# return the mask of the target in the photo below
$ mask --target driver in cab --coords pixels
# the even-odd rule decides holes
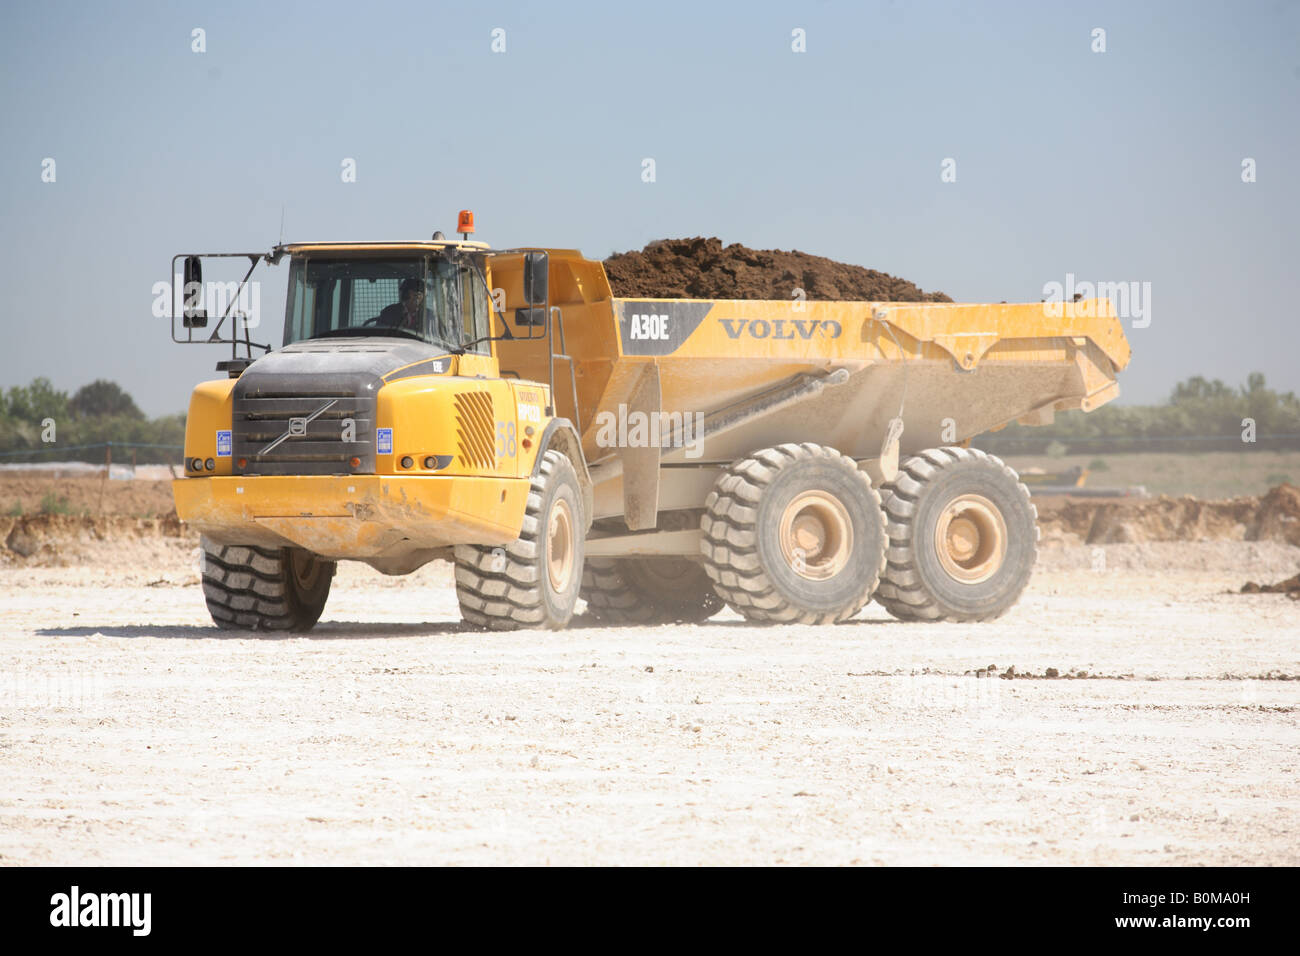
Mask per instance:
[[[410,277],[403,279],[399,287],[399,301],[384,308],[376,320],[377,326],[408,330],[424,336],[429,329],[436,328],[432,311],[425,306],[425,291],[424,284],[419,278]]]

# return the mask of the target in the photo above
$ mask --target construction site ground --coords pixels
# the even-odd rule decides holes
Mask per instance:
[[[834,627],[753,627],[727,611],[704,626],[609,628],[578,624],[566,632],[473,633],[460,625],[448,566],[440,561],[406,578],[386,578],[361,565],[342,565],[321,625],[308,635],[264,638],[216,630],[203,608],[193,538],[154,520],[124,519],[58,545],[57,531],[33,532],[35,551],[0,568],[0,864],[745,864],[1300,864],[1300,627],[1300,602],[1281,594],[1237,594],[1244,580],[1279,581],[1300,569],[1300,548],[1279,539],[1088,544],[1067,528],[1045,545],[1028,593],[1004,619],[983,625],[897,623],[872,604],[854,621]]]

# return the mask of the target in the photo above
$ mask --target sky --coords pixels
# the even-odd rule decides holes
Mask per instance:
[[[179,252],[261,252],[284,240],[418,238],[454,230],[457,209],[473,209],[480,238],[498,246],[575,247],[598,259],[664,237],[709,235],[758,248],[792,248],[890,272],[961,301],[1038,301],[1052,281],[1135,282],[1150,292],[1148,313],[1127,323],[1134,361],[1120,377],[1123,402],[1161,402],[1179,380],[1198,374],[1239,384],[1254,370],[1279,389],[1300,391],[1300,4],[1293,2],[758,3],[221,3],[55,3],[9,7],[0,36],[0,270],[7,297],[0,315],[0,388],[45,376],[67,392],[99,377],[119,381],[149,415],[179,412],[229,348],[172,344],[168,322],[153,315],[154,288]],[[263,277],[265,328],[280,333],[285,265]],[[644,159],[654,159],[654,182],[643,181]]]

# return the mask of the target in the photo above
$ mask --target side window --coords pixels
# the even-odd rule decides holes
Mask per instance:
[[[307,263],[297,262],[293,264],[289,286],[287,331],[290,337],[286,341],[295,341],[312,336],[315,330],[316,289],[312,282]]]

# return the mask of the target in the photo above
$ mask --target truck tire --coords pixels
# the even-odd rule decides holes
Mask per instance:
[[[494,630],[512,630],[524,628],[561,629],[568,624],[577,601],[583,573],[585,527],[581,489],[571,461],[558,451],[547,450],[532,482],[519,538],[505,546],[459,545],[454,549],[456,589],[463,620],[474,626]]]
[[[765,449],[732,464],[710,491],[701,523],[704,566],[718,595],[735,611],[754,623],[830,624],[852,617],[866,604],[875,588],[884,562],[885,530],[879,495],[853,460],[828,447],[803,442]]]
[[[587,602],[589,615],[603,625],[645,625],[671,623],[701,623],[721,610],[724,603],[714,590],[712,582],[699,563],[680,557],[589,558],[584,567],[581,595]]]
[[[236,545],[218,545],[203,537],[202,586],[207,606],[214,621],[219,628],[270,631],[308,631],[317,623],[326,603],[337,564],[296,548],[271,548]]]
[[[889,541],[887,561],[875,599],[896,618],[906,620],[974,622],[995,619],[1015,604],[1027,584],[1037,555],[1037,514],[1027,489],[1014,470],[992,455],[970,448],[944,447],[925,451],[907,460],[883,494]]]

